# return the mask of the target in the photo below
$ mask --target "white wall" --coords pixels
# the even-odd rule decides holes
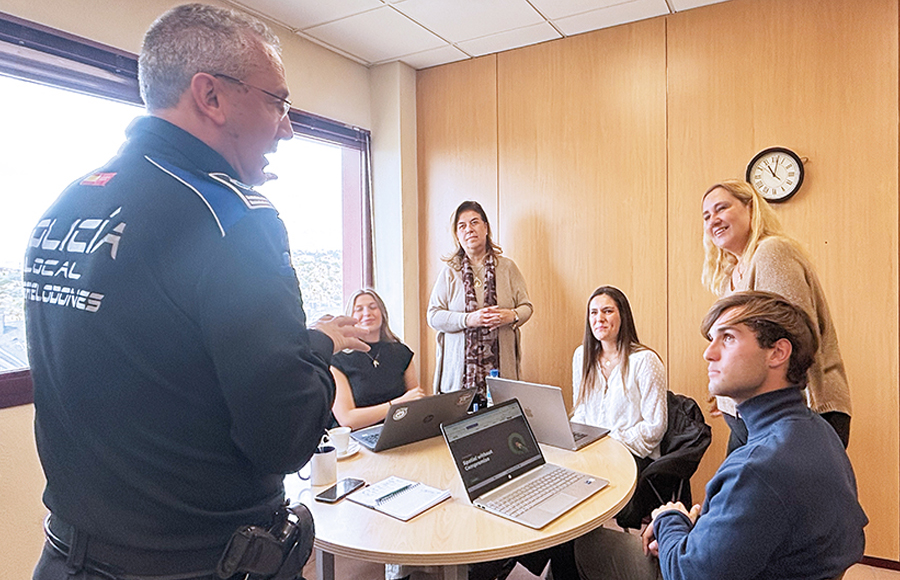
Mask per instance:
[[[419,351],[419,334],[420,306],[418,296],[418,220],[416,150],[415,70],[402,63],[391,63],[371,69],[372,90],[374,213],[373,225],[375,240],[375,286],[385,301],[390,317],[391,327],[415,353]]]

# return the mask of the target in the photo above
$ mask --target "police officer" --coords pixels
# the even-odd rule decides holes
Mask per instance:
[[[231,534],[242,525],[266,525],[284,498],[283,475],[307,463],[329,418],[335,389],[329,369],[331,354],[345,348],[367,350],[350,318],[325,318],[308,330],[284,228],[268,200],[249,187],[265,182],[266,155],[293,134],[287,115],[290,104],[278,40],[262,22],[235,11],[195,4],[175,7],[154,22],[145,37],[139,61],[141,91],[149,114],[130,125],[124,147],[107,165],[74,182],[44,214],[28,243],[25,274],[27,335],[34,387],[36,440],[47,483],[43,499],[50,512],[46,525],[48,540],[35,571],[35,579],[147,577],[210,578]]]

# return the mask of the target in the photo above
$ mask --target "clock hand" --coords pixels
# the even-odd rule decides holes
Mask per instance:
[[[770,164],[766,164],[766,168],[771,172],[772,176],[776,178],[777,180],[777,175],[776,173]]]

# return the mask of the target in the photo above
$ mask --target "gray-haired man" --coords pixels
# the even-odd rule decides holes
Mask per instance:
[[[265,182],[266,155],[292,136],[287,86],[277,38],[260,21],[233,11],[196,4],[176,7],[160,17],[147,32],[139,61],[140,87],[150,115],[135,120],[120,153],[106,165],[68,187],[35,227],[27,250],[26,295],[27,338],[34,383],[37,444],[47,481],[44,500],[49,509],[48,542],[34,573],[37,580],[80,578],[210,578],[231,534],[242,525],[267,526],[284,497],[283,474],[297,469],[309,459],[330,416],[335,389],[329,369],[331,353],[348,347],[366,350],[350,318],[325,319],[308,331],[284,229],[269,201],[249,187]]]

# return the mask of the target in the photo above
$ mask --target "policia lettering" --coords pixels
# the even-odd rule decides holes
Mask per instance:
[[[66,233],[62,238],[54,238],[54,229],[58,232],[62,231],[56,219],[46,218],[40,221],[35,228],[29,241],[29,247],[41,249],[51,255],[58,252],[68,254],[93,254],[99,250],[108,248],[112,259],[116,259],[119,244],[126,225],[124,221],[113,224],[113,219],[122,209],[118,208],[107,218],[77,218],[65,229]],[[104,295],[93,291],[55,284],[26,281],[24,285],[25,299],[91,312],[99,310]],[[24,273],[51,278],[61,277],[68,280],[77,280],[82,277],[75,259],[62,260],[46,256],[25,264]]]

